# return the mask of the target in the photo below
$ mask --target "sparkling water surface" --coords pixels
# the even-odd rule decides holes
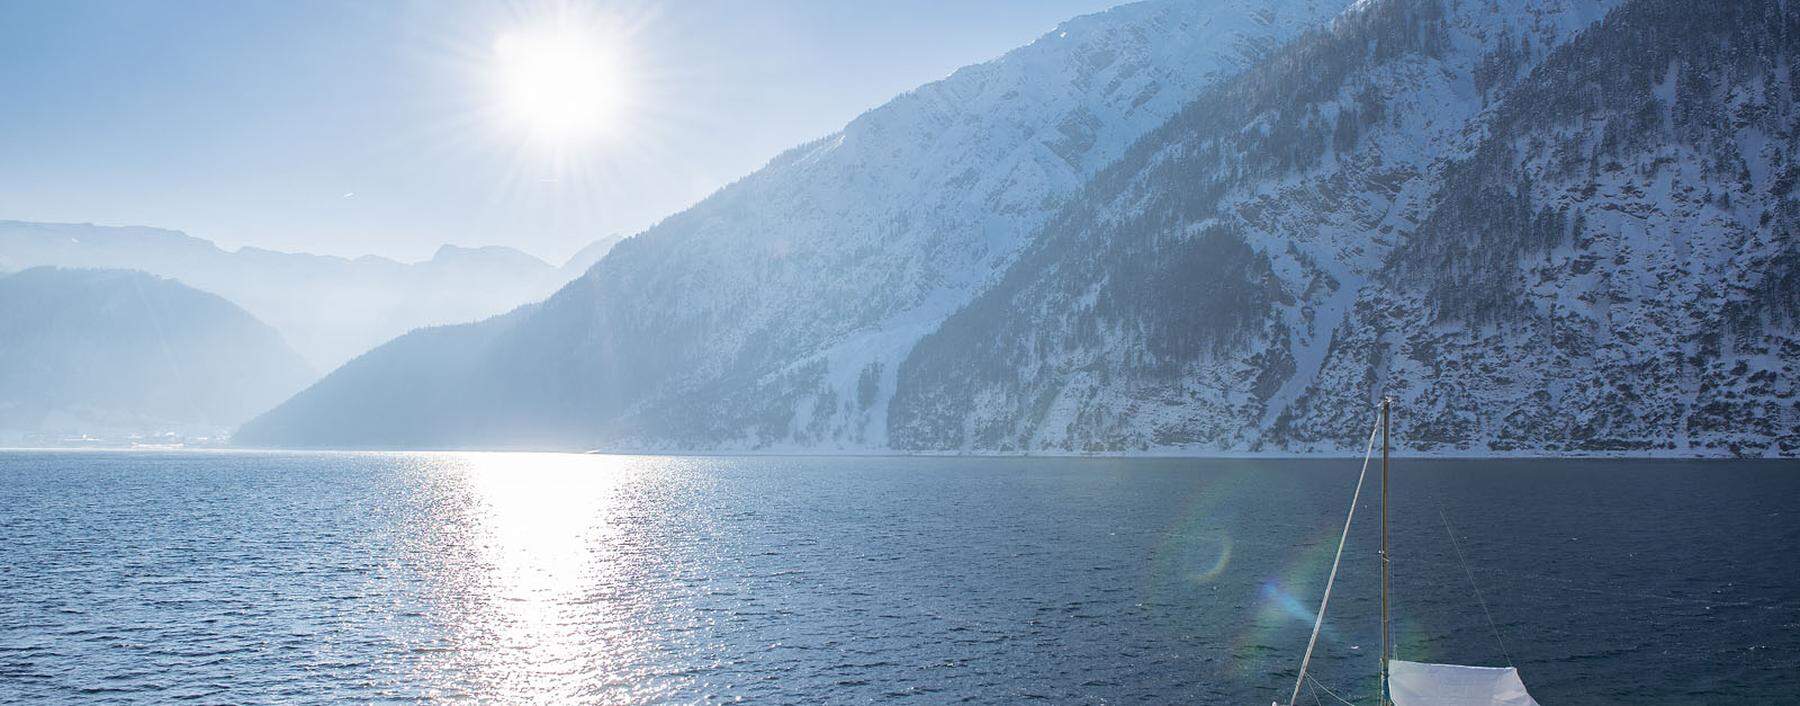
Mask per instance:
[[[458,700],[492,703],[1180,703],[1267,704],[1290,691],[1356,478],[1357,461],[582,456],[547,454],[0,452],[0,703],[225,703]],[[1543,704],[1800,703],[1800,467],[1790,462],[1598,461],[1402,461],[1394,462],[1390,522],[1397,657],[1517,667]],[[1372,484],[1357,517],[1314,666],[1322,684],[1353,702],[1372,703],[1379,650],[1376,486]]]

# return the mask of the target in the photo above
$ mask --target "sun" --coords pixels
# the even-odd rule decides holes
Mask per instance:
[[[494,72],[499,105],[508,123],[534,140],[555,147],[567,147],[609,135],[618,125],[627,97],[621,52],[597,32],[574,27],[553,27],[504,33],[495,41],[493,50]]]

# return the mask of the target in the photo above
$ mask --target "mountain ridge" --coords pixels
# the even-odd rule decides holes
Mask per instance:
[[[1601,199],[1549,208],[1515,188],[1494,190],[1460,176],[1506,149],[1565,155],[1595,151],[1557,121],[1548,132],[1508,128],[1509,100],[1600,91],[1568,84],[1566,74],[1588,75],[1619,95],[1636,96],[1641,88],[1590,70],[1579,52],[1607,46],[1615,64],[1654,56],[1707,63],[1733,52],[1785,66],[1793,49],[1779,38],[1795,12],[1765,1],[1724,11],[1653,0],[1534,0],[1503,5],[1462,0],[1369,0],[1337,14],[1328,27],[1224,56],[1217,75],[1185,86],[1186,98],[1124,147],[1095,137],[1086,98],[1046,120],[1028,90],[998,94],[1029,118],[980,124],[1035,135],[988,159],[918,160],[957,126],[940,119],[945,106],[971,103],[974,81],[1030,62],[1020,52],[895,99],[895,120],[855,121],[841,133],[785,152],[762,170],[628,242],[571,286],[500,324],[452,329],[484,352],[425,373],[396,351],[373,351],[356,375],[333,376],[242,430],[246,443],[328,445],[381,433],[390,416],[423,430],[405,445],[589,448],[1017,453],[1341,453],[1360,440],[1368,406],[1384,391],[1419,419],[1409,450],[1455,454],[1793,455],[1778,439],[1800,432],[1789,363],[1704,372],[1705,384],[1738,396],[1713,400],[1634,390],[1638,402],[1683,412],[1644,418],[1630,399],[1565,394],[1565,378],[1516,376],[1483,365],[1475,346],[1510,352],[1545,333],[1545,317],[1508,320],[1513,340],[1458,337],[1487,325],[1480,301],[1531,300],[1512,278],[1538,278],[1543,298],[1585,302],[1588,272],[1667,271],[1665,260],[1569,253],[1584,265],[1519,265],[1504,258],[1520,243],[1561,241],[1581,209],[1645,208],[1649,182],[1625,180]],[[1117,14],[1030,80],[1062,86],[1106,85],[1153,70],[1112,53],[1107,64],[1084,51],[1192,40],[1194,4],[1148,3]],[[1595,360],[1582,349],[1630,362],[1644,356],[1628,342],[1590,326],[1555,357],[1503,354],[1525,372]],[[1778,275],[1760,295],[1714,300],[1744,320],[1776,321],[1794,289]],[[1546,400],[1570,405],[1605,427],[1549,416],[1534,437],[1499,419]],[[1738,34],[1689,36],[1668,46],[1618,50],[1654,21],[1695,32],[1721,22]],[[1429,272],[1429,257],[1484,289],[1439,278],[1428,298],[1399,274]],[[409,398],[381,381],[402,371],[458,390]],[[1757,129],[1792,142],[1791,114],[1759,102]],[[1764,329],[1763,359],[1780,361],[1793,344],[1790,325]],[[1790,195],[1750,190],[1737,207],[1784,214]],[[1776,255],[1792,245],[1787,220],[1751,225]],[[1690,315],[1691,326],[1664,337],[1679,346],[1707,345],[1708,317]],[[1264,19],[1240,4],[1208,18],[1239,31]],[[1005,188],[970,211],[936,206],[972,195],[995,183]],[[1068,160],[1059,145],[1102,146],[1118,159]],[[1781,182],[1791,161],[1777,148],[1754,165]],[[831,161],[893,143],[896,161]],[[1057,174],[1085,173],[1079,187],[1043,201]],[[871,194],[883,203],[930,203],[934,208],[885,212],[856,201]],[[1393,290],[1426,319],[1389,321]],[[1687,239],[1718,244],[1742,234],[1707,227]],[[1587,119],[1605,125],[1624,104],[1599,102]],[[1646,144],[1680,150],[1686,133],[1661,133]],[[381,420],[342,416],[379,398]],[[1649,229],[1665,234],[1687,216],[1660,214]],[[1181,51],[1143,46],[1135,56],[1163,60]],[[1456,249],[1462,241],[1492,243],[1492,254]],[[939,162],[978,170],[916,172]],[[1716,99],[1695,100],[1693,111],[1717,113]],[[1027,48],[1055,47],[1062,28]],[[1099,94],[1134,104],[1132,89]],[[1788,79],[1752,78],[1783,92]],[[1734,428],[1733,411],[1754,412]]]
[[[134,269],[176,279],[196,288],[224,296],[280,330],[316,369],[328,371],[347,359],[417,327],[479,320],[540,299],[586,270],[620,239],[616,236],[595,241],[562,267],[550,264],[522,251],[504,246],[442,246],[429,258],[410,263],[375,255],[352,257],[279,251],[247,245],[229,251],[208,240],[172,230],[151,227],[0,221],[0,270],[47,266]]]
[[[291,395],[313,376],[278,332],[227,300],[168,279],[137,271],[38,267],[0,277],[0,409],[0,434],[17,441],[32,435],[49,435],[49,440],[91,434],[153,434],[183,432],[217,436]]]
[[[499,344],[487,369],[468,385],[512,388],[469,393],[490,419],[554,430],[561,439],[725,433],[728,426],[755,443],[830,437],[832,447],[858,446],[882,441],[893,366],[914,341],[981,288],[1085,177],[1184,104],[1199,86],[1236,72],[1307,25],[1328,19],[1345,3],[1302,0],[1201,4],[1158,0],[1070,20],[1028,46],[907,93],[852,120],[842,131],[781,153],[768,165],[625,242],[581,279],[544,301],[524,327],[542,326],[530,343]],[[403,400],[404,414],[437,414]],[[570,355],[583,347],[597,348],[594,355]]]

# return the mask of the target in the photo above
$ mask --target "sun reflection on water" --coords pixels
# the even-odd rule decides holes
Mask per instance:
[[[579,588],[579,581],[594,561],[592,549],[604,549],[604,539],[613,531],[609,516],[615,493],[628,471],[615,458],[558,454],[511,453],[468,455],[464,469],[466,483],[479,503],[483,555],[509,599],[520,600],[565,594]]]
[[[429,473],[451,499],[420,548],[428,554],[430,592],[439,597],[439,614],[450,639],[447,658],[428,668],[452,672],[435,674],[428,682],[456,684],[470,696],[502,703],[561,703],[593,699],[627,666],[643,662],[634,652],[645,643],[632,632],[643,623],[629,614],[632,606],[604,593],[600,587],[619,584],[617,573],[631,571],[629,551],[622,551],[617,515],[626,486],[646,471],[627,457],[525,453],[481,453],[434,455]]]

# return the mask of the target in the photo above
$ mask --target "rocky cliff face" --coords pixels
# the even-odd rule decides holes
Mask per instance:
[[[1007,279],[921,344],[901,367],[893,439],[898,447],[1015,450],[1347,451],[1357,444],[1378,396],[1394,395],[1406,413],[1408,447],[1435,452],[1546,452],[1795,453],[1794,330],[1792,161],[1796,132],[1792,101],[1793,11],[1771,2],[1711,7],[1653,0],[1627,3],[1597,23],[1608,2],[1370,2],[1197,102],[1100,178]]]
[[[1291,449],[1340,444],[1346,422],[1378,390],[1397,396],[1412,413],[1412,444],[1419,449],[1467,451],[1616,451],[1759,455],[1800,453],[1800,410],[1794,383],[1800,362],[1800,289],[1796,289],[1800,115],[1795,109],[1800,80],[1800,14],[1776,1],[1708,5],[1654,0],[1628,3],[1516,82],[1477,125],[1482,135],[1474,150],[1445,166],[1435,207],[1404,238],[1338,329],[1327,361],[1304,395],[1267,433],[1265,443]]]

